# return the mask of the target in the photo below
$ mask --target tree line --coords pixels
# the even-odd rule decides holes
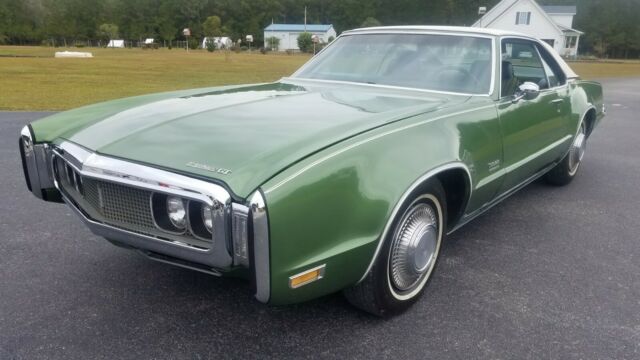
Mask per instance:
[[[194,40],[213,33],[229,36],[234,40],[241,39],[248,34],[253,35],[256,43],[261,44],[263,40],[263,28],[272,23],[303,23],[306,6],[308,23],[333,24],[337,32],[370,24],[393,25],[470,25],[478,19],[478,6],[490,8],[500,0],[0,0],[0,44],[60,44],[99,39],[120,38],[134,41],[154,37],[158,42],[183,40],[182,29],[187,27],[191,29]],[[640,12],[640,0],[538,0],[543,5],[577,5],[578,11],[573,27],[585,32],[580,45],[581,52],[608,57],[638,57],[640,53],[640,23],[636,18]]]

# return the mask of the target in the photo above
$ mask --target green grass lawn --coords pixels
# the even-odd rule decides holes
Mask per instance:
[[[629,61],[621,60],[619,61],[602,61],[580,62],[570,62],[569,64],[578,75],[585,79],[598,79],[620,77],[636,77],[640,76],[640,61]]]
[[[69,51],[91,51],[95,58],[83,59],[53,58],[54,52],[66,50],[41,47],[20,47],[0,46],[0,110],[62,110],[106,100],[155,92],[230,84],[269,82],[291,74],[308,59],[308,55],[297,55],[220,52],[174,50],[106,49],[69,49]]]
[[[91,51],[95,57],[90,59],[57,59],[53,57],[55,51],[66,50],[43,47],[28,47],[0,46],[0,110],[63,110],[101,101],[123,97],[163,91],[231,84],[269,82],[291,74],[308,59],[309,55],[297,55],[217,52],[211,53],[201,50],[187,52],[181,49],[142,50],[138,49],[67,49],[71,51]],[[582,78],[604,78],[622,76],[640,76],[640,62],[636,61],[614,62],[579,62],[570,64]]]

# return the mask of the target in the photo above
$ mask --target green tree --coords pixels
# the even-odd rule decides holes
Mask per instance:
[[[268,48],[275,51],[278,50],[280,42],[280,39],[274,36],[271,36],[266,39],[267,44]]]
[[[313,42],[311,33],[306,32],[302,32],[298,37],[297,40],[298,48],[299,48],[301,52],[303,52],[307,53],[312,51],[313,47]]]
[[[117,25],[108,23],[104,23],[99,26],[98,33],[105,38],[109,39],[107,40],[112,40],[118,37],[118,33],[119,29]]]
[[[202,25],[203,34],[207,37],[218,37],[222,35],[222,26],[220,17],[216,16],[208,16]]]
[[[381,26],[381,24],[376,18],[372,17],[367,17],[363,22],[361,25],[361,27],[374,27]]]

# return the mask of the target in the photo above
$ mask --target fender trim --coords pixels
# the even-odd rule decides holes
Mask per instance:
[[[385,239],[391,229],[392,224],[402,206],[414,190],[428,180],[447,170],[458,169],[464,170],[468,177],[469,185],[470,187],[467,202],[471,197],[473,190],[473,184],[471,174],[467,166],[463,162],[456,161],[439,166],[427,172],[414,181],[402,195],[398,202],[396,204],[386,224],[380,237],[374,254],[366,270],[361,278],[355,283],[358,284],[364,280],[378,257]]]

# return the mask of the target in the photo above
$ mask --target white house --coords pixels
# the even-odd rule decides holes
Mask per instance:
[[[576,14],[576,6],[541,6],[534,0],[503,0],[492,8],[480,19],[472,27],[492,28],[520,32],[542,40],[551,45],[562,57],[576,57],[578,48],[579,39],[583,32],[573,29],[573,19]]]
[[[337,34],[332,25],[310,24],[272,24],[264,29],[264,44],[265,48],[269,47],[267,40],[270,37],[275,37],[281,40],[277,50],[280,51],[295,50],[299,50],[297,39],[301,33],[308,32],[318,37],[320,42],[327,43],[331,37],[335,38]]]

